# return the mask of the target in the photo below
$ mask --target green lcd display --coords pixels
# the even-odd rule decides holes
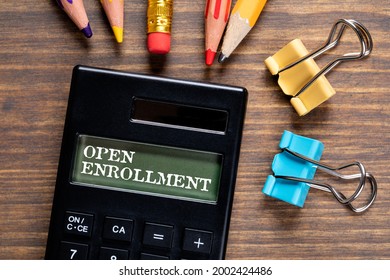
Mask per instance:
[[[78,134],[71,178],[72,183],[95,187],[105,188],[189,200],[216,204],[219,190],[222,161],[222,154],[169,147],[168,146],[154,145],[137,142],[118,140]]]

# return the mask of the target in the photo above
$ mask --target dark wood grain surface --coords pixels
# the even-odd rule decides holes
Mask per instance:
[[[186,79],[242,86],[248,88],[249,96],[226,259],[390,259],[390,124],[389,63],[390,35],[390,9],[388,0],[307,0],[269,0],[257,24],[226,63],[206,67],[204,63],[204,26],[203,14],[205,0],[175,0],[171,52],[165,57],[151,57],[146,50],[145,20],[146,0],[126,1],[124,43],[120,45],[116,43],[101,7],[99,1],[84,0],[94,34],[91,39],[85,39],[65,14],[59,9],[54,1],[20,1],[0,1],[0,259],[42,259],[44,255],[72,68],[79,64]],[[265,180],[271,172],[271,162],[278,149],[278,140],[285,129],[320,140],[325,144],[322,161],[330,166],[360,160],[378,181],[378,197],[372,208],[362,214],[355,214],[341,205],[328,193],[311,189],[303,210],[267,197],[260,193]],[[309,50],[313,50],[325,41],[332,25],[338,18],[352,18],[361,21],[370,31],[374,41],[374,50],[368,59],[341,64],[326,76],[337,92],[335,96],[305,117],[299,118],[262,62],[292,39],[300,38]],[[348,193],[354,188],[332,181],[337,186]],[[337,52],[337,48],[332,54],[320,59],[318,63],[322,65]],[[346,45],[353,41],[347,37]]]

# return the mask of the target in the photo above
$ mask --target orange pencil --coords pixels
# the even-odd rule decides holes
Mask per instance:
[[[118,43],[122,43],[123,41],[123,33],[124,11],[124,0],[100,0],[113,31],[116,39]]]
[[[208,66],[212,65],[222,36],[228,20],[230,11],[231,4],[232,0],[207,0],[205,11],[205,61]]]
[[[89,38],[93,35],[89,22],[87,15],[85,11],[84,5],[82,0],[56,0],[58,4],[68,15],[71,19],[87,38]]]

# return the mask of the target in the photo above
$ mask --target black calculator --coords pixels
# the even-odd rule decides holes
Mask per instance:
[[[70,260],[93,259],[117,260],[134,259],[154,260],[183,259],[223,259],[225,255],[247,98],[247,92],[245,88],[152,76],[81,66],[76,66],[73,72],[54,197],[45,258]]]

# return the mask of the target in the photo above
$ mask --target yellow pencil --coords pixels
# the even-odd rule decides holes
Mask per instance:
[[[116,39],[118,43],[122,43],[123,41],[123,33],[124,11],[124,0],[100,0],[113,31]]]
[[[267,1],[268,0],[238,0],[233,9],[230,17],[221,50],[221,53],[218,60],[221,63],[226,60],[235,49],[249,32],[255,24],[257,20]]]

